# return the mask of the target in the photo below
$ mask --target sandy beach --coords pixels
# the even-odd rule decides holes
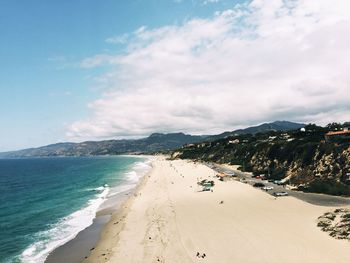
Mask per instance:
[[[181,160],[168,161],[163,157],[157,157],[153,164],[153,170],[147,174],[135,193],[112,218],[103,231],[100,240],[85,262],[121,262],[125,263],[156,262],[254,262],[278,263],[299,262],[349,263],[350,241],[334,239],[317,227],[317,218],[324,213],[330,211],[331,207],[316,206],[291,197],[276,198],[246,184],[235,181],[222,182],[214,178],[216,173],[204,165]],[[212,192],[198,192],[197,179],[208,179],[216,181]]]

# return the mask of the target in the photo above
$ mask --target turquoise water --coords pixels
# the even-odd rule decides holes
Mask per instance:
[[[150,167],[147,163],[147,159],[127,156],[120,156],[116,157],[74,157],[19,159],[0,159],[0,262],[43,262],[50,251],[71,239],[80,231],[90,225],[99,206],[109,197],[130,189],[135,186],[138,180]]]

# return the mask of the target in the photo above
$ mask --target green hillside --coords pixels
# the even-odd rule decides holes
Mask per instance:
[[[180,149],[173,154],[173,157],[199,160],[240,165],[244,171],[249,171],[255,174],[264,174],[272,179],[282,179],[304,191],[317,192],[338,195],[350,195],[350,139],[341,139],[330,142],[325,142],[325,134],[330,131],[337,129],[338,130],[347,125],[331,124],[326,127],[321,127],[314,125],[307,125],[304,132],[300,130],[288,131],[272,131],[264,133],[248,134],[236,135],[214,141],[199,143],[187,146]]]

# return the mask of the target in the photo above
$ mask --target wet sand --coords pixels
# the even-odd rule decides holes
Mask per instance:
[[[82,262],[86,256],[90,254],[90,249],[94,247],[99,239],[100,239],[100,235],[103,228],[110,218],[110,216],[106,215],[104,216],[100,216],[95,219],[92,225],[87,228],[79,233],[76,237],[65,244],[54,250],[48,257],[45,262],[50,263],[60,263],[65,262],[69,263],[78,262]]]
[[[52,251],[46,259],[44,263],[80,263],[94,250],[96,245],[100,239],[106,224],[110,221],[112,217],[118,217],[118,215],[123,214],[123,205],[132,200],[132,197],[141,185],[146,175],[140,180],[137,186],[133,189],[122,192],[110,198],[105,202],[102,205],[97,213],[92,225],[78,233],[76,237]],[[143,155],[143,157],[154,158],[147,155]]]

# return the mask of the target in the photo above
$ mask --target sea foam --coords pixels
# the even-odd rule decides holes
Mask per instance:
[[[142,162],[136,162],[128,172],[124,173],[125,182],[122,184],[114,187],[110,187],[106,184],[96,188],[86,190],[91,191],[95,191],[96,193],[95,197],[88,202],[87,206],[65,217],[51,227],[49,230],[40,232],[36,234],[35,239],[39,240],[28,247],[23,251],[19,258],[21,262],[28,263],[43,263],[49,254],[55,249],[76,237],[78,233],[92,224],[98,210],[106,200],[114,196],[132,189],[136,186],[138,182],[147,172],[151,170],[151,165],[152,159],[150,158]]]
[[[152,159],[150,158],[142,162],[137,162],[132,166],[131,171],[124,173],[125,183],[112,188],[108,196],[108,197],[112,197],[119,194],[130,190],[134,188],[142,177],[148,172],[152,169],[151,164]]]
[[[94,218],[99,207],[105,200],[109,192],[109,187],[102,186],[97,189],[103,191],[96,195],[95,198],[89,201],[87,206],[78,211],[77,211],[62,219],[58,223],[53,225],[52,228],[46,231],[40,232],[36,235],[37,239],[40,240],[31,245],[26,249],[23,252],[20,257],[20,261],[27,263],[43,263],[51,251],[67,242],[75,237],[78,233],[92,224]]]

